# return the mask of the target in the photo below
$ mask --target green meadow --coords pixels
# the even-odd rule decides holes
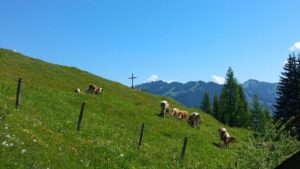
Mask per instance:
[[[70,168],[74,169],[91,168],[107,168],[138,169],[191,168],[214,169],[226,168],[230,165],[234,164],[238,150],[242,147],[243,140],[251,133],[245,129],[227,127],[219,122],[209,115],[201,112],[202,123],[199,128],[192,128],[183,120],[178,120],[170,116],[162,118],[157,115],[160,110],[160,100],[166,100],[170,103],[171,109],[175,107],[188,110],[190,112],[198,110],[188,109],[171,99],[128,88],[121,84],[100,77],[74,67],[69,67],[43,62],[6,49],[0,49],[0,168]],[[218,147],[219,140],[218,127],[226,127],[233,136],[237,137],[237,142],[233,144],[227,149]],[[23,78],[21,97],[21,104],[19,109],[15,109],[17,83],[19,78]],[[89,84],[95,84],[105,89],[101,94],[95,95],[84,92]],[[86,103],[80,131],[75,130],[82,102]],[[141,123],[145,123],[145,131],[142,146],[138,150],[137,145],[141,127]],[[188,139],[185,158],[180,163],[179,159],[185,135]],[[82,92],[78,94],[73,91],[79,87]]]

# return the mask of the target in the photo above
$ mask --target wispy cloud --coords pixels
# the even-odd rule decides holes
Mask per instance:
[[[295,51],[300,50],[300,42],[297,42],[291,47],[290,48],[291,51]]]
[[[221,76],[214,75],[212,76],[213,82],[214,82],[218,84],[224,84],[225,82],[225,78]]]
[[[151,75],[147,80],[149,82],[153,82],[158,80],[158,76],[155,74]]]

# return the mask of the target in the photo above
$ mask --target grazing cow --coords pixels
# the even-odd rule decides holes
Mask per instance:
[[[98,86],[94,85],[89,85],[88,89],[86,90],[89,92],[93,94],[97,94],[102,92],[103,90],[103,88],[99,88]]]
[[[161,109],[160,116],[165,117],[167,112],[168,114],[169,112],[169,105],[167,101],[164,100],[160,102]]]
[[[103,88],[99,88],[98,91],[98,93],[102,93],[102,92],[104,89]]]
[[[184,119],[188,118],[189,115],[187,111],[183,110],[180,110],[179,114],[177,116],[178,119]]]
[[[236,138],[233,136],[229,137],[229,138],[226,143],[227,144],[232,143],[236,141]]]
[[[218,132],[219,130],[220,141],[223,141],[223,137],[224,133],[228,132],[227,131],[226,128],[219,128]]]
[[[76,88],[74,92],[76,93],[80,93],[81,92],[79,87],[78,89],[77,87],[77,90]]]
[[[192,127],[197,126],[195,127],[199,127],[201,121],[200,114],[196,112],[195,112],[191,113],[191,114],[188,118],[188,122]]]
[[[231,137],[230,135],[225,128],[219,128],[219,132],[220,138],[223,143],[223,144],[225,147],[226,148],[228,147],[229,143],[233,143],[236,139],[235,137]]]
[[[181,110],[177,108],[173,108],[173,110],[171,114],[172,116],[177,117],[180,111]]]

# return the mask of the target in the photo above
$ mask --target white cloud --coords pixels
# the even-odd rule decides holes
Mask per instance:
[[[225,78],[221,76],[214,75],[212,76],[213,82],[214,82],[218,84],[224,84],[225,82]]]
[[[153,82],[158,80],[158,76],[155,74],[151,75],[147,80],[149,82]]]
[[[300,50],[300,42],[297,42],[291,47],[290,48],[291,51],[295,51]]]

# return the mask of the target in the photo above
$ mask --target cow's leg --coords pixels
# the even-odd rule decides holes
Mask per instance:
[[[226,148],[226,142],[224,137],[222,141],[223,141],[223,147]]]
[[[165,110],[163,108],[160,113],[160,116],[163,117],[165,116]]]
[[[229,144],[228,140],[227,136],[224,140],[225,148],[228,148],[228,142]]]

